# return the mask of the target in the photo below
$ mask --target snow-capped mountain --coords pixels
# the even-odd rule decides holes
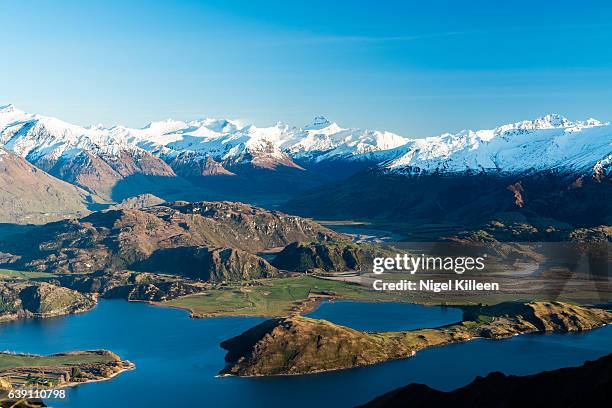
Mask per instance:
[[[411,141],[401,148],[403,152],[398,157],[383,164],[387,171],[397,173],[427,172],[432,173],[475,171],[519,173],[546,170],[558,170],[569,173],[582,172],[599,173],[607,168],[612,160],[612,125],[592,119],[574,122],[558,115],[548,115],[541,118],[505,125],[492,129],[475,131],[465,130],[455,134],[448,134]]]
[[[576,122],[555,114],[475,132],[471,130],[420,139],[406,137],[384,131],[343,127],[321,116],[301,128],[279,122],[270,127],[260,127],[235,120],[206,118],[187,122],[171,120],[154,122],[142,128],[92,126],[82,127],[54,118],[24,112],[10,105],[0,107],[0,164],[14,163],[0,180],[0,191],[11,192],[4,207],[21,208],[29,190],[45,189],[46,193],[34,198],[59,204],[40,211],[61,214],[60,203],[70,201],[73,214],[92,204],[115,202],[147,192],[168,200],[228,199],[276,205],[293,198],[283,209],[297,214],[322,217],[359,218],[378,217],[428,219],[442,219],[452,213],[451,222],[475,215],[513,211],[518,208],[573,224],[576,219],[584,224],[609,223],[609,208],[599,204],[610,202],[612,171],[612,125],[592,119]],[[81,188],[73,191],[57,179]],[[71,199],[61,200],[64,190]],[[485,177],[471,177],[476,173]]]
[[[169,177],[177,175],[187,177],[214,175],[233,175],[244,166],[270,170],[281,168],[304,170],[300,164],[336,159],[347,160],[372,160],[371,154],[384,152],[405,144],[409,139],[387,132],[356,129],[345,129],[321,116],[302,128],[292,127],[281,122],[269,127],[259,127],[232,120],[210,118],[185,122],[170,119],[152,123],[140,129],[117,126],[106,128],[100,125],[88,127],[77,126],[54,118],[24,112],[11,105],[0,107],[0,144],[48,172],[102,196],[110,196],[110,191],[119,180],[134,174]],[[395,157],[383,155],[384,160]]]
[[[386,172],[398,174],[457,172],[523,172],[560,169],[567,172],[606,174],[612,161],[612,125],[592,119],[574,122],[558,115],[548,115],[541,118],[500,126],[494,129],[474,131],[470,130],[421,139],[409,138],[385,131],[350,128],[345,128],[319,115],[310,123],[300,128],[279,122],[269,127],[259,127],[236,120],[206,118],[189,122],[166,120],[152,123],[140,129],[117,126],[108,128],[101,126],[82,127],[53,118],[24,112],[11,105],[0,107],[0,145],[27,159],[31,163],[51,174],[101,196],[110,198],[119,183],[127,184],[131,181],[141,187],[145,181],[139,176],[147,176],[156,185],[176,176],[191,178],[213,175],[242,175],[255,170],[259,177],[266,171],[284,170],[288,183],[307,176],[309,170],[327,174],[331,177],[346,176],[378,163]],[[284,181],[276,177],[275,183]]]
[[[138,148],[170,157],[184,152],[188,152],[211,156],[220,161],[237,160],[246,154],[255,156],[266,155],[281,161],[293,158],[309,157],[318,160],[338,156],[344,157],[391,149],[407,143],[410,139],[388,132],[343,128],[321,116],[316,117],[313,122],[301,128],[292,127],[281,122],[269,127],[257,127],[253,125],[245,125],[237,121],[210,118],[188,122],[176,121],[170,119],[151,123],[143,128],[137,129],[120,126],[105,128],[100,125],[85,128],[67,123],[58,119],[26,113],[10,105],[0,107],[0,128],[1,142],[22,156],[31,155],[59,157],[68,153],[74,154],[73,149],[98,150],[116,154],[121,150],[137,151]]]
[[[259,128],[252,125],[242,126],[237,122],[220,119],[205,119],[182,124],[179,128],[178,122],[171,122],[173,129],[168,129],[169,121],[153,123],[142,129],[125,129],[123,138],[148,151],[153,153],[179,168],[176,172],[183,173],[180,166],[188,166],[192,163],[200,161],[205,162],[211,158],[227,167],[249,164],[262,168],[274,169],[279,166],[300,168],[285,151],[281,149],[280,145],[284,139],[291,136],[286,125],[280,124],[267,128]],[[159,132],[163,128],[166,132]]]
[[[187,123],[170,121],[152,123],[143,129],[136,130],[123,128],[122,140],[128,140],[138,146],[155,154],[178,167],[179,163],[187,164],[196,160],[207,160],[212,157],[215,161],[229,167],[240,164],[249,163],[261,168],[273,169],[279,166],[301,168],[295,161],[311,161],[318,162],[331,159],[363,159],[367,153],[384,151],[406,144],[409,139],[389,132],[342,128],[319,115],[309,124],[300,129],[280,122],[270,127],[259,127],[252,125],[242,125],[238,122],[224,119],[206,119]]]
[[[336,122],[331,122],[324,117],[316,116],[312,123],[294,133],[294,137],[287,143],[281,145],[295,158],[307,158],[318,162],[331,159],[365,159],[369,153],[388,151],[406,144],[410,139],[387,131],[341,128]]]
[[[22,157],[39,168],[54,176],[74,184],[103,197],[110,197],[110,192],[118,182],[136,174],[164,177],[171,177],[175,175],[171,168],[164,162],[147,151],[116,136],[113,129],[106,129],[99,127],[86,128],[68,123],[55,118],[25,113],[12,105],[0,107],[0,145]]]
[[[423,223],[455,225],[459,228],[466,225],[478,226],[496,219],[499,225],[517,223],[522,225],[535,224],[532,228],[543,239],[553,239],[556,233],[569,225],[591,226],[610,225],[612,219],[612,125],[592,119],[574,122],[557,115],[548,115],[538,119],[514,123],[487,130],[465,131],[409,141],[404,145],[384,152],[394,152],[395,158],[381,162],[376,166],[346,179],[297,196],[284,205],[283,209],[289,212],[311,217],[349,219],[383,219],[395,222],[401,220],[418,226]],[[513,231],[509,231],[508,239],[518,239]]]

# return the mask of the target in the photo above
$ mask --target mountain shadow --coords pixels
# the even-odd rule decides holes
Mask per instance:
[[[188,178],[189,182],[223,200],[239,201],[270,208],[277,206],[305,191],[325,185],[331,180],[322,175],[298,168],[283,166],[279,166],[273,169],[260,168],[246,164],[227,167],[235,175],[213,175],[193,177]]]
[[[122,178],[113,188],[111,195],[113,201],[119,202],[125,199],[146,193],[154,195],[168,201],[182,200],[187,201],[216,200],[221,198],[200,186],[196,186],[184,178],[175,176],[171,177],[167,176],[146,175],[138,173]]]
[[[516,212],[528,217],[547,217],[573,225],[587,226],[608,225],[612,222],[612,183],[607,179],[599,181],[590,177],[551,172],[543,172],[532,174],[493,174],[485,173],[405,175],[389,174],[376,170],[368,170],[341,182],[333,183],[304,193],[285,204],[282,210],[304,216],[332,219],[372,219],[411,222],[444,222],[462,225],[480,223],[501,212]]]

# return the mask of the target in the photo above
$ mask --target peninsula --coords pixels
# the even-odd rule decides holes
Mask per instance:
[[[589,330],[612,323],[612,312],[599,308],[579,306],[558,302],[534,302],[528,303],[506,302],[491,306],[465,306],[463,320],[459,323],[432,329],[419,329],[410,331],[369,333],[338,325],[327,321],[298,316],[268,320],[236,337],[222,342],[221,346],[228,351],[226,358],[227,366],[221,371],[220,375],[257,376],[305,374],[345,369],[409,357],[424,348],[471,340],[475,338],[501,339],[521,334],[536,332],[568,332]]]
[[[113,352],[105,350],[91,350],[87,351],[78,351],[48,355],[22,354],[4,352],[0,353],[0,398],[10,398],[10,390],[23,392],[29,389],[38,390],[63,388],[90,382],[108,380],[122,372],[135,368],[134,363],[122,359]]]

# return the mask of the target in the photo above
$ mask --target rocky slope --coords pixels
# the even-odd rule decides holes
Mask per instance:
[[[285,247],[282,251],[277,254],[272,263],[272,264],[280,269],[295,271],[348,271],[353,270],[366,271],[370,270],[373,262],[373,258],[377,256],[384,256],[383,249],[367,245],[341,242],[295,242]]]
[[[572,231],[569,235],[570,240],[578,242],[603,243],[612,243],[612,226],[601,225],[591,228],[579,228]]]
[[[34,223],[43,223],[65,218],[84,216],[90,212],[88,207],[100,200],[83,190],[50,175],[32,165],[22,158],[0,147],[0,223],[17,223],[21,224]]]
[[[110,299],[119,298],[132,301],[164,301],[200,292],[211,285],[174,276],[126,271],[107,271],[90,274],[80,274],[62,275],[49,279],[49,282],[75,290],[81,293],[94,294]]]
[[[273,276],[277,270],[254,253],[267,249],[284,246],[295,241],[337,240],[345,237],[309,220],[243,204],[227,202],[207,202],[195,203],[175,202],[143,209],[115,210],[98,212],[79,220],[62,221],[41,226],[22,235],[0,242],[0,250],[6,254],[1,258],[13,263],[13,267],[24,267],[32,270],[51,271],[58,273],[89,273],[102,270],[136,269],[180,274],[200,279],[239,279],[247,273],[252,277]]]
[[[142,192],[156,192],[173,189],[172,183],[181,184],[173,171],[166,163],[147,152],[135,150],[131,148],[109,154],[105,151],[85,150],[74,156],[62,157],[56,161],[31,161],[36,165],[53,175],[107,199],[120,199]],[[99,149],[106,148],[103,144]],[[188,183],[181,183],[186,187]]]
[[[189,278],[211,282],[236,281],[261,278],[268,278],[277,276],[278,272],[276,268],[260,257],[245,251],[233,248],[209,248],[202,246],[192,247],[185,247],[161,249],[156,251],[147,259],[132,266],[134,270],[169,273],[185,276]]]
[[[372,364],[399,358],[406,358],[423,348],[467,340],[477,337],[496,339],[537,331],[574,331],[589,330],[612,322],[612,312],[606,310],[576,306],[558,302],[533,302],[528,304],[506,303],[488,307],[484,306],[468,308],[461,323],[434,329],[424,329],[400,332],[365,333],[325,321],[301,317],[292,317],[269,320],[247,331],[241,335],[223,342],[221,346],[227,350],[226,360],[228,364],[222,373],[245,376],[292,374],[301,374],[343,369]]]
[[[114,205],[107,208],[111,210],[134,209],[140,209],[164,203],[166,201],[152,194],[141,194],[139,195],[127,198],[118,203]]]
[[[7,281],[0,281],[0,321],[36,317],[42,318],[82,312],[90,309],[96,305],[95,298],[80,293],[70,289],[43,282],[21,281]]]
[[[422,384],[411,384],[383,395],[363,405],[368,408],[420,407],[427,408],[439,408],[452,406],[459,408],[509,407],[524,405],[527,399],[531,406],[571,407],[600,405],[602,401],[608,401],[612,395],[612,354],[593,361],[588,361],[580,367],[563,368],[526,376],[507,375],[497,372],[491,373],[484,377],[478,377],[468,385],[449,392],[439,391]]]

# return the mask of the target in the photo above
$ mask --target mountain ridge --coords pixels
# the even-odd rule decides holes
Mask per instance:
[[[532,171],[563,169],[568,172],[576,172],[591,171],[596,174],[607,169],[612,161],[612,128],[609,123],[590,118],[585,121],[573,122],[559,115],[552,114],[533,120],[518,122],[478,131],[464,130],[455,134],[446,134],[411,142],[404,146],[404,154],[383,164],[384,169],[391,173],[405,174],[414,172],[445,173],[458,173],[464,171],[485,171],[515,173],[522,173]]]
[[[513,210],[507,204],[529,209],[532,205],[546,199],[536,190],[554,185],[557,191],[551,198],[561,207],[572,207],[589,191],[599,191],[595,196],[607,197],[607,186],[592,187],[589,179],[605,185],[612,171],[612,124],[590,118],[583,121],[573,121],[556,114],[477,131],[468,130],[420,139],[409,138],[386,131],[344,128],[320,115],[301,129],[279,122],[269,127],[259,127],[234,120],[209,118],[184,122],[170,119],[151,123],[140,129],[117,126],[106,128],[102,126],[82,127],[53,118],[26,113],[10,105],[0,107],[0,146],[15,153],[49,174],[79,187],[110,202],[148,193],[167,201],[227,199],[274,206],[291,199],[307,199],[315,190],[314,205],[331,209],[311,213],[327,218],[334,207],[341,209],[342,196],[361,200],[361,207],[374,206],[377,196],[397,202],[384,204],[382,208],[393,213],[410,211],[435,189],[427,180],[449,184],[448,189],[431,198],[427,213],[435,207],[446,210],[457,194],[461,195],[461,184],[469,179],[475,190],[491,187],[488,179],[483,187],[473,183],[475,175],[485,175],[497,179],[495,207],[500,210]],[[417,189],[417,194],[381,191],[385,184],[388,188]],[[357,214],[351,203],[351,211],[339,214],[348,217],[372,214]],[[290,203],[285,208],[304,208]],[[363,190],[372,192],[365,196],[358,191]],[[307,208],[299,214],[310,214]]]
[[[300,128],[279,122],[269,127],[260,127],[226,119],[207,118],[185,122],[168,119],[151,123],[140,129],[117,126],[106,128],[100,126],[82,127],[49,117],[26,113],[9,104],[0,108],[0,143],[36,164],[39,160],[56,161],[61,157],[67,159],[83,150],[106,156],[126,153],[144,155],[148,153],[170,165],[171,169],[164,169],[163,174],[180,171],[180,164],[203,160],[204,165],[211,158],[231,174],[227,167],[241,163],[251,163],[258,167],[273,169],[278,166],[302,168],[296,161],[317,163],[330,160],[364,160],[380,163],[387,171],[401,173],[417,168],[423,171],[500,170],[519,171],[531,168],[553,168],[558,160],[560,165],[574,164],[580,167],[608,166],[612,160],[612,128],[609,123],[590,118],[583,121],[572,121],[558,114],[550,114],[539,118],[506,124],[491,129],[467,130],[423,138],[411,138],[386,131],[342,127],[323,116],[316,116],[312,122]],[[586,143],[586,148],[598,150],[590,155],[578,156],[574,153]],[[513,156],[498,155],[509,149],[513,149]],[[551,157],[542,167],[542,153]],[[525,160],[525,150],[532,155]],[[508,162],[516,163],[509,167]]]
[[[55,222],[39,226],[23,234],[17,234],[0,241],[7,265],[38,271],[54,271],[60,273],[84,273],[131,268],[138,270],[184,274],[206,278],[219,277],[224,274],[237,278],[236,265],[243,265],[242,272],[270,276],[277,270],[256,254],[261,251],[284,246],[295,241],[344,240],[345,236],[324,227],[311,220],[240,203],[228,202],[171,202],[143,208],[125,208],[95,212],[83,218]],[[210,270],[213,264],[221,270]]]

